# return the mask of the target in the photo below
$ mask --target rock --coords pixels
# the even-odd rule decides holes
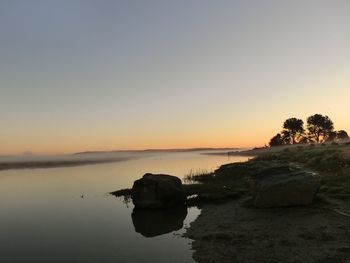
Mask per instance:
[[[163,208],[172,207],[180,205],[184,205],[186,201],[186,196],[183,189],[181,180],[175,176],[160,174],[146,174],[140,179],[135,181],[132,188],[131,197],[134,204],[136,208]]]
[[[137,233],[139,233],[145,237],[153,237],[179,230],[183,227],[183,223],[187,215],[187,207],[185,205],[172,208],[164,209],[146,209],[134,208],[132,215],[131,214],[133,224]]]
[[[253,184],[253,194],[255,207],[262,208],[282,207],[289,206],[308,205],[312,203],[315,195],[319,189],[320,185],[315,173],[305,171],[287,166],[278,166],[280,167],[275,167],[264,170],[254,177]]]

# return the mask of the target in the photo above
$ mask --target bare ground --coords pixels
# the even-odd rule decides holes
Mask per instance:
[[[186,236],[194,240],[192,244],[194,251],[194,259],[198,262],[240,262],[245,263],[276,262],[335,263],[350,262],[350,202],[334,200],[327,201],[319,199],[312,206],[268,209],[256,209],[250,205],[250,200],[240,200],[232,201],[219,205],[207,205],[203,207],[201,215],[187,230]]]

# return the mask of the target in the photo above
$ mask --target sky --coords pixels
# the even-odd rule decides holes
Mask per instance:
[[[280,131],[284,120],[290,117],[306,118],[315,113],[327,114],[333,121],[336,129],[350,130],[349,104],[350,92],[350,1],[295,0],[275,1],[176,0],[121,1],[61,0],[1,0],[0,6],[0,154],[18,154],[29,151],[40,154],[55,154],[91,150],[210,147],[244,147],[263,146],[275,134]]]

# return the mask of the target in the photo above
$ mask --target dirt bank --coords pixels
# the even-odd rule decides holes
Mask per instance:
[[[350,262],[350,214],[350,202],[338,201],[330,201],[318,200],[312,206],[300,207],[265,209],[256,209],[251,206],[248,199],[232,201],[219,205],[205,205],[200,216],[191,225],[187,231],[186,236],[194,240],[192,246],[194,250],[194,259],[198,262],[240,262],[244,263],[275,262],[300,262],[313,263],[330,262],[334,263],[341,262]]]

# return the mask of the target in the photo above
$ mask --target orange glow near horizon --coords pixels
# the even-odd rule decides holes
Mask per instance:
[[[77,136],[67,134],[59,137],[55,134],[38,135],[24,140],[20,135],[13,141],[1,141],[2,146],[0,154],[21,154],[27,152],[41,155],[44,154],[67,154],[86,151],[102,151],[125,150],[162,149],[197,148],[207,147],[210,148],[244,148],[261,147],[268,144],[269,139],[282,129],[282,118],[278,125],[273,125],[267,121],[255,122],[259,127],[243,127],[237,128],[225,126],[209,130],[210,124],[201,131],[199,130],[189,131],[180,133],[183,137],[176,134],[167,133],[162,134],[156,133],[152,134],[145,131],[143,135],[129,134],[123,134],[123,136],[117,136],[113,134],[101,131],[96,135],[87,133]],[[335,122],[335,128],[338,129],[350,130],[347,125],[346,120],[346,116],[339,116],[339,123]],[[342,126],[342,120],[345,121]]]
[[[130,144],[112,143],[103,145],[100,141],[84,141],[64,142],[56,144],[52,143],[43,145],[36,145],[29,142],[23,143],[16,145],[3,145],[1,152],[1,156],[6,154],[15,155],[25,153],[30,153],[42,155],[49,154],[67,154],[86,151],[102,151],[125,150],[133,150],[156,149],[175,149],[198,148],[248,148],[258,146],[262,146],[265,144],[260,144],[257,139],[255,143],[252,141],[244,141],[227,143],[229,140],[222,138],[222,142],[218,140],[213,143],[209,143],[204,140],[189,140],[182,143],[165,143],[154,141],[149,141],[148,143]]]
[[[272,3],[236,1],[201,1],[200,5],[195,1],[175,1],[159,4],[141,1],[136,5],[127,1],[109,1],[98,7],[89,1],[78,1],[73,5],[64,1],[36,3],[5,3],[2,9],[0,29],[4,43],[0,45],[0,120],[0,155],[19,154],[26,152],[37,154],[60,154],[84,151],[100,151],[157,148],[236,147],[257,147],[266,145],[272,136],[281,131],[284,120],[291,117],[302,118],[305,123],[307,117],[316,113],[327,115],[333,120],[336,130],[344,129],[350,133],[349,101],[350,95],[350,64],[349,1],[315,3],[306,1],[302,4],[295,1],[277,1]]]

